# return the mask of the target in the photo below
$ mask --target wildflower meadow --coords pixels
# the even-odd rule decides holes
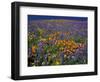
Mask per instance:
[[[88,62],[88,53],[87,55],[88,49],[87,51],[88,44],[87,29],[88,31],[87,22],[87,18],[85,17],[68,17],[44,16],[40,16],[28,15],[28,36],[27,34],[28,39],[27,44],[28,42],[28,65],[29,67],[36,66],[48,66],[65,65],[70,65],[87,64]]]

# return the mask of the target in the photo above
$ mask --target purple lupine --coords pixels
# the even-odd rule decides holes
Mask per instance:
[[[48,63],[47,59],[48,57],[46,53],[44,56],[45,65],[47,65],[47,61]]]
[[[39,48],[36,50],[37,54],[37,60],[41,59],[40,58],[40,56],[41,52]]]
[[[38,45],[40,48],[43,47],[43,42],[39,42]]]
[[[62,32],[60,35],[60,39],[63,40],[64,38],[64,34]]]
[[[61,59],[61,63],[63,66],[64,62],[64,54],[62,53],[60,55]]]

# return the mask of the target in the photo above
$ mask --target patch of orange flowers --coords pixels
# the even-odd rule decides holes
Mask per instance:
[[[69,55],[73,53],[80,47],[81,47],[81,44],[77,44],[74,40],[64,40],[66,39],[62,40],[56,38],[60,36],[58,35],[63,32],[55,32],[54,34],[50,34],[48,39],[44,38],[45,39],[41,39],[41,41],[49,43],[48,40],[51,41],[49,40],[54,40],[56,42],[52,45],[55,45],[59,47],[59,51],[58,52],[60,51],[64,53],[65,55]],[[36,53],[37,46],[36,48],[36,46],[32,46],[32,52],[33,54]],[[70,33],[66,32],[65,35],[68,35]]]
[[[60,50],[66,54],[68,55],[75,52],[75,51],[78,47],[78,44],[76,43],[72,40],[56,40],[55,43],[57,46],[60,46],[60,49],[58,50]]]
[[[32,53],[34,54],[36,51],[37,46],[36,48],[36,46],[32,46]]]

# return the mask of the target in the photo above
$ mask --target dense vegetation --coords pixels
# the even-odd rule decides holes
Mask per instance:
[[[62,65],[86,64],[87,62],[87,22],[85,21],[66,20],[65,20],[62,19],[58,20],[36,20],[29,22],[28,27],[28,66],[39,66]]]

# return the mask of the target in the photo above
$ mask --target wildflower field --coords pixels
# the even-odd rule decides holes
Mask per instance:
[[[83,21],[81,17],[79,20],[79,17],[70,18],[66,18],[48,17],[43,19],[43,17],[39,19],[39,15],[38,17],[37,15],[38,19],[36,19],[36,15],[34,20],[34,15],[30,16],[31,17],[32,17],[31,20],[28,20],[28,65],[29,67],[34,66],[45,66],[62,65],[72,65],[83,64],[87,64],[88,62],[87,45],[87,28],[88,30],[87,23],[87,18],[85,18],[83,17],[84,20]]]

